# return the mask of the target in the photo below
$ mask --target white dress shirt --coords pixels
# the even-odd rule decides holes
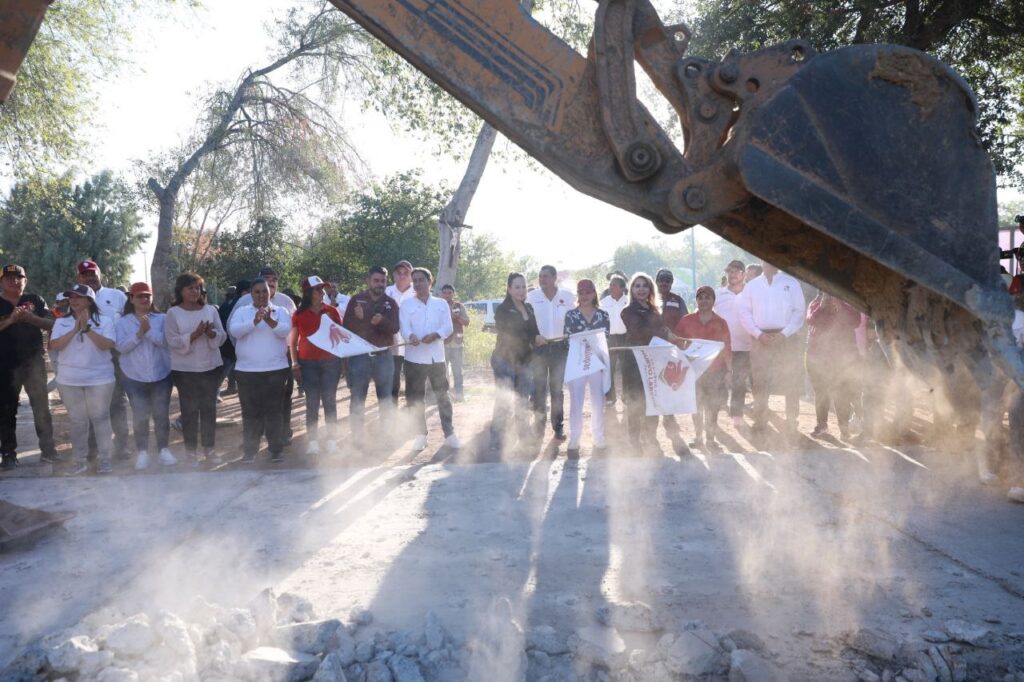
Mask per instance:
[[[402,305],[405,301],[415,297],[414,287],[410,284],[408,288],[402,293],[398,290],[396,285],[393,284],[386,287],[385,294],[393,299],[398,305],[400,310]],[[399,346],[390,350],[392,355],[406,357],[406,346]],[[403,342],[403,333],[396,333],[394,337],[393,343],[397,345]]]
[[[268,306],[271,318],[278,323],[273,329],[265,322],[253,324],[257,310],[251,303],[232,313],[228,331],[235,340],[236,361],[235,370],[246,372],[265,372],[285,369],[289,366],[287,338],[291,330],[291,314],[284,307],[272,304]]]
[[[109,317],[112,322],[116,322],[123,314],[125,305],[128,299],[126,294],[115,288],[102,287],[95,293],[96,299],[96,303],[102,315]]]
[[[159,381],[167,377],[171,371],[171,359],[165,336],[165,317],[163,313],[151,312],[148,316],[150,327],[148,332],[140,339],[138,334],[141,324],[138,318],[133,314],[123,316],[116,322],[116,348],[120,354],[119,362],[122,371],[128,378],[138,382],[149,383]]]
[[[802,328],[805,318],[805,301],[799,281],[790,276],[778,271],[769,284],[767,277],[762,274],[747,284],[737,299],[741,324],[754,339],[759,338],[764,330],[780,330],[784,336],[790,337]]]
[[[401,303],[399,311],[400,330],[406,340],[413,335],[421,339],[430,334],[437,334],[439,338],[428,344],[406,345],[406,362],[421,364],[445,362],[444,340],[454,332],[449,304],[442,298],[431,296],[425,302],[415,296]]]
[[[752,340],[750,335],[743,326],[740,320],[738,299],[739,295],[733,292],[727,286],[716,289],[716,297],[713,311],[726,321],[730,332],[731,351],[750,351],[752,347]]]
[[[623,293],[621,297],[617,300],[609,294],[600,300],[600,307],[608,313],[610,320],[610,327],[609,334],[614,335],[623,335],[627,333],[625,325],[621,318],[621,312],[629,303],[629,298],[627,294]]]
[[[531,304],[534,310],[540,335],[547,339],[555,339],[564,336],[564,322],[566,313],[576,307],[576,296],[571,292],[563,288],[557,288],[552,298],[548,298],[541,288],[530,291],[527,295],[526,301]]]

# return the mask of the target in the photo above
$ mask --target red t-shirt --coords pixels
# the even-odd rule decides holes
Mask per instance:
[[[292,319],[292,327],[298,335],[298,357],[303,360],[325,360],[335,358],[336,356],[312,344],[307,337],[317,332],[321,323],[320,317],[324,314],[328,315],[333,321],[340,325],[341,318],[336,308],[325,303],[320,314],[315,313],[312,309],[308,308],[294,313]]]
[[[682,317],[674,329],[675,334],[684,338],[717,341],[725,343],[723,349],[708,368],[708,372],[722,371],[726,370],[731,356],[731,340],[727,322],[716,313],[712,313],[712,317],[706,325],[700,321],[699,312],[694,312]]]

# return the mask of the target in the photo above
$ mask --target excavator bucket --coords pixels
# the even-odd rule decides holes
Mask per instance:
[[[23,540],[35,534],[54,527],[73,517],[73,513],[56,513],[23,507],[4,501],[0,499],[0,549],[4,548],[9,544],[19,540]]]

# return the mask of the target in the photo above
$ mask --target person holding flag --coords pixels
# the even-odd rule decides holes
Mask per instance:
[[[341,374],[341,358],[314,345],[309,338],[319,330],[322,316],[326,316],[340,326],[342,322],[341,316],[336,308],[326,302],[325,289],[328,285],[316,274],[302,279],[302,298],[297,310],[292,316],[292,326],[294,331],[291,336],[292,371],[297,380],[301,382],[305,389],[307,444],[306,454],[312,456],[319,455],[318,424],[321,403],[323,408],[327,433],[326,454],[333,454],[337,447],[336,436],[337,417],[336,396]]]
[[[692,416],[696,434],[692,447],[704,447],[704,433],[709,448],[715,441],[718,428],[718,413],[726,401],[727,388],[726,377],[731,368],[731,338],[728,322],[713,311],[716,299],[715,290],[709,286],[701,286],[696,293],[697,311],[681,318],[674,331],[678,335],[687,339],[700,339],[721,342],[724,346],[696,382],[696,411]]]
[[[667,327],[658,308],[655,285],[650,276],[643,272],[634,274],[629,287],[630,303],[622,311],[621,318],[626,328],[626,344],[630,347],[649,345],[655,337],[680,346],[684,341]],[[623,373],[623,385],[626,408],[627,426],[631,442],[638,448],[655,443],[658,415],[648,416],[646,412],[647,399],[642,376],[634,354],[629,352],[622,361]]]
[[[568,460],[578,460],[583,424],[583,408],[586,389],[590,390],[592,416],[591,430],[596,450],[606,450],[604,431],[604,399],[606,378],[610,379],[606,337],[610,330],[610,315],[598,306],[596,287],[593,281],[582,278],[577,284],[577,307],[565,313],[564,331],[570,338],[570,357],[574,356],[573,347],[573,335],[599,330],[605,354],[603,368],[592,371],[599,364],[593,354],[592,346],[585,341],[579,341],[586,344],[581,355],[581,364],[585,365],[574,373],[578,374],[587,371],[591,373],[566,380],[570,398],[569,440],[567,455]],[[576,369],[567,362],[565,375],[570,375]]]
[[[366,277],[367,290],[352,296],[343,317],[343,327],[370,345],[383,348],[390,346],[399,330],[399,304],[385,293],[388,274],[387,269],[382,266],[371,266]],[[390,422],[394,409],[392,390],[396,364],[389,353],[363,354],[349,356],[350,404],[350,421],[353,439],[357,448],[362,446],[364,435],[364,419],[365,403],[371,377],[374,382],[381,423],[386,424]]]

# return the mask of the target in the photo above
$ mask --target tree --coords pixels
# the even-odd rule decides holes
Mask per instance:
[[[505,295],[508,274],[512,272],[528,272],[537,268],[531,259],[518,256],[502,249],[495,237],[485,234],[474,234],[462,240],[462,253],[465,264],[458,272],[458,280],[454,283],[462,300],[472,300],[500,298]],[[440,281],[434,288],[440,290]]]
[[[156,168],[146,184],[157,201],[159,213],[157,239],[150,273],[157,299],[165,297],[171,272],[173,234],[183,187],[205,165],[208,177],[234,177],[243,184],[235,196],[244,200],[246,213],[256,216],[273,213],[281,196],[332,196],[341,186],[343,166],[351,166],[355,155],[340,124],[333,117],[328,107],[335,97],[345,70],[359,66],[358,44],[364,34],[324,0],[319,1],[311,14],[294,8],[279,26],[279,54],[265,66],[247,71],[231,89],[216,89],[205,101],[198,134],[165,165]]]
[[[86,145],[81,132],[90,121],[95,95],[92,85],[104,76],[109,78],[121,65],[128,34],[127,27],[141,8],[167,6],[174,0],[61,0],[51,5],[17,76],[17,84],[9,99],[0,109],[0,155],[12,175],[19,176],[42,172],[78,159]]]
[[[279,289],[289,288],[297,292],[302,274],[299,268],[301,246],[289,232],[284,221],[277,216],[257,216],[246,229],[222,232],[211,240],[206,252],[210,255],[197,270],[210,282],[219,288],[228,286],[241,279],[253,279],[263,266],[272,266],[279,274]]]
[[[336,215],[323,221],[311,237],[304,250],[301,269],[304,274],[315,273],[326,279],[336,279],[341,290],[352,292],[362,290],[367,269],[373,265],[382,265],[390,269],[398,260],[406,259],[417,265],[434,264],[438,257],[438,245],[433,228],[444,205],[445,189],[426,186],[417,172],[406,172],[391,176],[348,198],[343,209]]]
[[[982,141],[992,157],[998,174],[1019,186],[1024,182],[1021,160],[1024,149],[1024,115],[1021,103],[1024,98],[1024,52],[1020,46],[1020,36],[1024,34],[1024,3],[1001,0],[829,0],[811,3],[794,0],[699,0],[693,13],[694,40],[690,52],[707,56],[724,53],[730,47],[750,50],[800,37],[807,39],[819,50],[830,50],[856,43],[890,43],[906,45],[935,55],[963,75],[975,91],[980,108],[979,119]],[[681,10],[689,9],[678,1]]]
[[[138,207],[128,184],[105,171],[80,185],[73,185],[68,175],[55,179],[32,178],[15,185],[0,209],[0,251],[4,260],[22,265],[27,269],[31,289],[48,299],[74,281],[77,262],[89,257],[99,263],[107,285],[127,284],[132,270],[129,260],[143,242]]]

